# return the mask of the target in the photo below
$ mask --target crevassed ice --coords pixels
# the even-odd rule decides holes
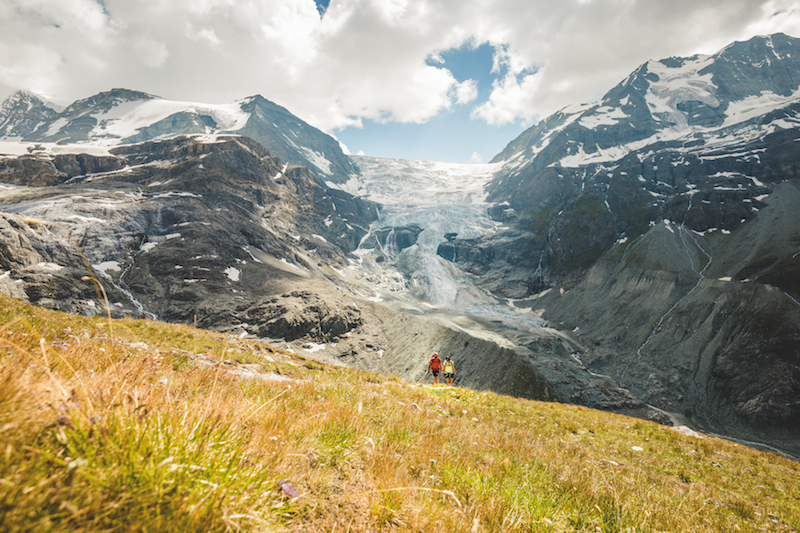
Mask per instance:
[[[651,82],[645,97],[652,115],[666,114],[672,123],[681,128],[689,127],[687,115],[676,107],[679,103],[689,101],[699,101],[711,107],[717,107],[721,104],[715,95],[717,88],[712,81],[713,73],[699,75],[700,70],[714,63],[714,56],[698,56],[697,60],[686,60],[681,67],[670,67],[659,61],[651,61],[647,63],[648,71],[659,76],[659,81]]]

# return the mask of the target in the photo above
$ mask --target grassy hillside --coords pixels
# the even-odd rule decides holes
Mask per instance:
[[[423,531],[427,532],[638,531],[800,531],[800,463],[717,439],[692,437],[651,423],[575,406],[526,401],[458,388],[422,386],[342,368],[329,367],[261,344],[185,327],[155,322],[78,317],[51,312],[0,296],[0,528],[4,531],[315,531],[334,532]]]

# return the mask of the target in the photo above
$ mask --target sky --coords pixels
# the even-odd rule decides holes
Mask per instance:
[[[800,38],[800,0],[182,0],[0,0],[0,100],[20,89],[28,89],[62,106],[118,86],[174,100],[220,104],[259,94],[337,138],[352,154],[465,163],[487,162],[523,131],[568,104],[595,101],[641,64],[651,59],[713,53],[734,41],[779,32]]]

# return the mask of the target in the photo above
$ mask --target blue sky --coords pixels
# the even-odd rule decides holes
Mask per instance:
[[[469,103],[458,104],[421,124],[390,122],[363,121],[363,128],[351,127],[336,132],[336,136],[354,153],[363,153],[370,156],[466,163],[486,163],[530,125],[521,120],[499,125],[489,125],[485,121],[471,116],[477,105],[488,98],[492,89],[492,84],[503,72],[492,72],[494,48],[487,43],[477,46],[471,42],[457,48],[448,50],[428,59],[427,64],[449,70],[457,81],[475,80],[478,97]]]
[[[451,0],[160,0],[152,3],[121,0],[0,0],[0,101],[20,88],[30,90],[61,106],[118,87],[143,91],[172,100],[224,105],[259,93],[307,122],[337,137],[353,154],[453,162],[488,161],[526,128],[565,106],[595,100],[647,60],[715,52],[734,41],[779,32],[800,38],[800,0]]]
[[[324,14],[328,7],[330,2],[330,0],[315,0],[315,3],[317,7],[317,9],[320,14],[320,16],[324,15]]]
[[[527,128],[521,122],[495,126],[491,126],[481,121],[470,118],[471,105],[463,109],[459,109],[436,116],[424,124],[378,123],[366,120],[362,128],[350,127],[334,133],[336,137],[347,146],[351,153],[379,157],[464,163],[487,163],[510,142]]]

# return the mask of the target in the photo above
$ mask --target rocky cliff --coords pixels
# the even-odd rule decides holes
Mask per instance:
[[[81,249],[101,282],[108,286],[113,316],[149,314],[167,320],[221,326],[257,303],[259,296],[273,293],[262,288],[281,279],[302,277],[322,263],[336,265],[356,246],[377,214],[375,205],[321,186],[305,167],[289,167],[247,137],[219,137],[204,139],[180,137],[113,148],[107,156],[40,152],[0,160],[0,177],[7,185],[2,198],[3,222],[3,266],[7,285],[13,286],[16,294],[25,293],[33,303],[74,311],[84,304],[95,306],[93,284],[80,279],[89,273],[77,253]]]

